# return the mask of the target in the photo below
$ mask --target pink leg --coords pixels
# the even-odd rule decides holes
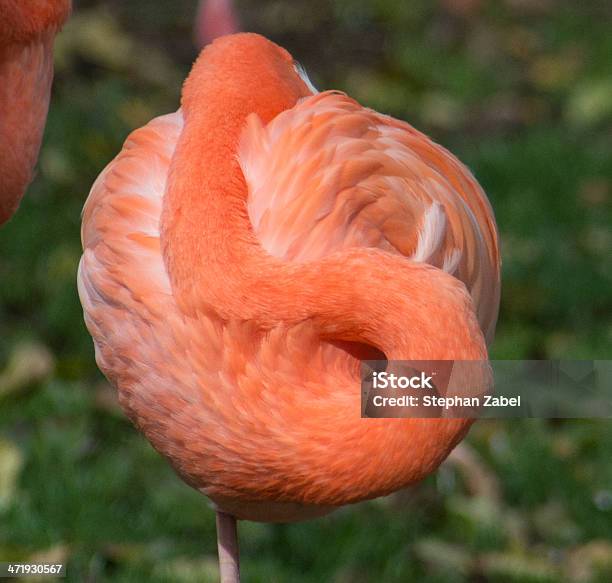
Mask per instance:
[[[239,549],[238,544],[236,519],[232,516],[221,512],[216,512],[216,518],[217,534],[220,574],[220,579],[221,583],[239,583],[240,579],[239,568]]]

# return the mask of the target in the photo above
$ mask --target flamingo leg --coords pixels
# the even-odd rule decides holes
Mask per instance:
[[[237,532],[237,523],[235,517],[225,513],[217,511],[216,516],[217,537],[220,573],[220,583],[239,583],[240,579],[239,568],[239,552]]]

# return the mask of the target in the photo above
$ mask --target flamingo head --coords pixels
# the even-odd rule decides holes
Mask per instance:
[[[293,106],[298,99],[312,94],[311,85],[289,52],[264,37],[254,33],[239,33],[218,38],[204,49],[193,67],[192,72],[184,86],[182,104],[184,113],[189,117],[190,113],[202,109],[207,110],[213,97],[223,95],[230,101],[235,97],[242,101],[247,94],[251,98],[242,104],[244,117],[253,111],[257,111],[262,121],[267,122],[284,110]],[[236,120],[241,127],[242,121]]]

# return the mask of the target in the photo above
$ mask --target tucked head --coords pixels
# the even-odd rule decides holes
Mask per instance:
[[[218,38],[201,52],[184,86],[182,105],[187,112],[196,104],[201,104],[211,99],[219,99],[222,95],[224,99],[238,98],[249,109],[249,98],[257,102],[257,107],[250,110],[257,110],[264,122],[269,120],[283,110],[293,106],[297,99],[311,94],[306,82],[302,79],[294,60],[289,52],[262,36],[252,33],[241,33]]]

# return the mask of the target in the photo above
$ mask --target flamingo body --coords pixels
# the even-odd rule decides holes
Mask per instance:
[[[70,0],[42,0],[37,2],[13,0],[0,0],[0,222],[0,226],[9,219],[17,208],[25,190],[32,180],[34,167],[38,157],[48,109],[53,72],[53,59],[52,52],[54,36],[69,14],[71,5]]]
[[[285,51],[259,35],[243,34],[220,38],[202,52],[184,87],[181,108],[135,131],[94,184],[84,210],[82,236],[84,251],[79,270],[79,292],[100,367],[119,392],[119,400],[129,417],[188,483],[209,496],[220,510],[240,518],[270,521],[296,520],[324,514],[337,506],[383,495],[421,479],[434,470],[469,430],[469,419],[360,419],[359,358],[382,353],[390,359],[487,359],[484,333],[493,334],[499,295],[499,259],[495,223],[486,197],[466,168],[449,153],[406,124],[381,115],[334,91],[314,95]]]

